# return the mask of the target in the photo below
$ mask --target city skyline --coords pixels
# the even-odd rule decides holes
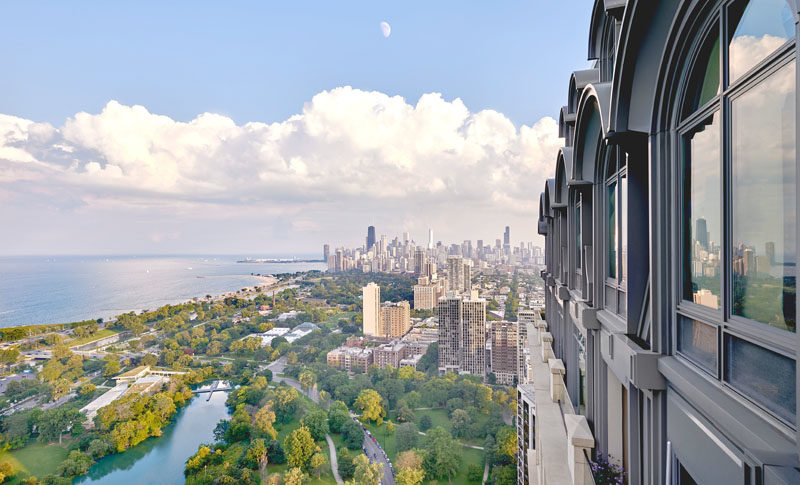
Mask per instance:
[[[366,3],[340,7],[281,4],[272,8],[256,4],[220,9],[199,1],[190,12],[180,6],[142,3],[134,9],[97,4],[81,13],[54,3],[3,5],[0,49],[6,60],[0,116],[0,225],[15,228],[13,236],[0,237],[0,254],[258,254],[313,253],[327,238],[354,244],[347,236],[365,220],[378,227],[392,226],[410,232],[424,245],[424,231],[433,226],[440,240],[464,240],[479,219],[493,235],[503,230],[492,222],[502,217],[523,238],[537,240],[534,216],[538,204],[528,187],[542,185],[550,159],[559,147],[556,113],[561,86],[539,77],[528,46],[542,45],[557,30],[568,41],[558,53],[540,49],[536,55],[562,67],[550,67],[552,75],[566,82],[573,67],[565,59],[584,50],[578,35],[590,21],[590,3],[574,1],[563,4],[513,2],[491,9],[447,3],[392,6]],[[480,54],[465,41],[479,35],[483,40]],[[383,20],[392,26],[387,37],[380,31]],[[503,20],[503,35],[490,35],[495,29]],[[564,22],[577,14],[584,23]],[[529,19],[536,19],[541,28],[531,29]],[[141,27],[148,30],[147,42],[142,42]],[[512,80],[524,88],[510,90]]]

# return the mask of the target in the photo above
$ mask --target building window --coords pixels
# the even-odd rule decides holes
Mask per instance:
[[[606,159],[605,181],[606,191],[605,197],[606,219],[606,260],[605,264],[606,274],[606,308],[625,317],[626,311],[625,291],[627,276],[627,267],[626,263],[627,247],[627,155],[615,146],[608,148]]]
[[[794,338],[787,338],[796,331],[796,128],[796,70],[794,18],[785,0],[741,0],[723,3],[717,10],[710,26],[699,36],[695,53],[687,57],[689,69],[677,128],[681,139],[681,199],[682,300],[678,307],[675,352],[718,378],[724,386],[733,389],[788,423],[796,422],[796,371]],[[728,39],[722,38],[721,32],[729,32]]]

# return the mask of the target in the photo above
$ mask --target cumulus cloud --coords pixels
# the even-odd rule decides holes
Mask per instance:
[[[516,127],[505,115],[491,110],[471,112],[459,98],[448,102],[438,93],[424,94],[414,105],[397,96],[342,87],[316,94],[297,115],[276,123],[252,122],[238,125],[228,117],[207,112],[186,123],[149,112],[144,106],[126,106],[111,100],[100,113],[78,113],[59,127],[0,114],[0,193],[39,192],[42,201],[53,191],[73,200],[77,207],[93,206],[182,207],[188,212],[215,208],[282,207],[282,214],[297,217],[288,230],[325,230],[326,224],[312,217],[329,217],[336,213],[363,213],[380,209],[400,221],[421,212],[451,214],[457,219],[477,210],[528,217],[533,228],[538,194],[553,165],[558,146],[556,121],[546,117],[531,126]],[[446,219],[431,215],[430,220]]]

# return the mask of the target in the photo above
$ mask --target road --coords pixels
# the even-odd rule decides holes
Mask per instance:
[[[7,376],[0,379],[0,394],[4,393],[7,387],[10,382],[19,381],[27,379],[31,379],[36,378],[36,374],[32,372],[27,373],[20,373]]]
[[[366,453],[371,462],[383,463],[383,475],[379,485],[395,485],[394,477],[390,467],[390,463],[386,455],[375,439],[374,440],[365,429],[365,438],[364,445]]]

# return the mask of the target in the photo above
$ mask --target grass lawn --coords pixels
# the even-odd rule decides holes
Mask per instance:
[[[329,315],[327,319],[322,323],[329,326],[333,327],[334,329],[338,326],[337,324],[339,320],[343,319],[349,322],[351,317],[357,313],[355,312],[341,312],[335,314]]]
[[[415,418],[415,423],[419,429],[420,425],[420,421],[424,415],[428,415],[431,419],[432,424],[431,428],[441,426],[452,433],[450,422],[447,414],[447,410],[442,408],[443,409],[421,410],[414,410]],[[459,441],[472,445],[483,446],[485,437],[478,437],[480,438],[459,439]],[[489,416],[480,413],[476,421],[482,425],[488,421]]]
[[[21,479],[32,475],[40,478],[49,474],[55,474],[58,465],[67,457],[68,451],[63,447],[56,445],[47,445],[38,443],[34,443],[17,450],[0,454],[0,461],[5,462],[9,462],[14,468],[17,473],[16,477],[8,483],[19,483]]]
[[[470,464],[476,464],[483,467],[484,463],[484,455],[483,451],[465,447],[461,447],[461,465],[456,476],[453,478],[452,483],[480,483],[478,482],[470,482],[467,478],[468,468]],[[385,424],[378,426],[369,423],[366,427],[380,443],[382,448],[386,451],[390,461],[395,462],[398,456],[394,435],[388,433],[384,437]],[[422,484],[432,484],[439,483],[434,480],[427,480]],[[442,411],[445,420],[447,419],[446,410],[431,410],[434,411]],[[414,411],[417,413],[431,411]],[[434,419],[434,427],[438,423]],[[425,439],[421,435],[420,439]],[[447,428],[449,431],[449,422]]]
[[[108,329],[101,329],[91,335],[81,338],[76,338],[69,341],[67,343],[69,347],[73,347],[82,345],[114,335],[119,332],[114,330]]]

